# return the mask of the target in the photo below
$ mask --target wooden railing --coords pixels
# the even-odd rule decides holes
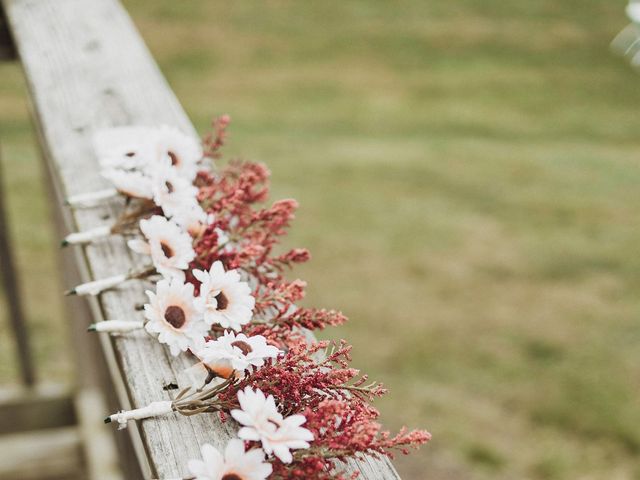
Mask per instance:
[[[34,122],[52,187],[54,208],[60,214],[65,231],[86,230],[113,222],[124,205],[118,199],[98,208],[70,210],[62,205],[65,197],[101,189],[108,185],[100,176],[90,140],[93,132],[104,127],[123,125],[170,125],[196,136],[194,128],[157,66],[126,12],[117,0],[1,0],[18,56],[28,83]],[[207,442],[220,447],[236,431],[230,423],[221,423],[215,413],[187,417],[173,414],[166,417],[148,419],[129,429],[131,437],[120,449],[122,457],[135,450],[135,462],[126,462],[126,478],[171,478],[186,474],[186,459],[199,457],[199,446]],[[174,393],[163,389],[163,385],[176,383],[177,374],[190,365],[184,356],[171,357],[164,347],[143,333],[118,337],[100,336],[100,357],[109,373],[107,383],[100,384],[103,391],[112,391],[109,409],[137,408],[159,400],[169,400]],[[74,271],[80,282],[112,276],[142,266],[127,248],[123,239],[115,237],[83,248],[77,247],[68,265],[67,281],[71,284]],[[88,324],[108,318],[143,319],[135,306],[145,300],[144,285],[139,281],[129,281],[121,287],[89,301],[88,310],[80,299],[74,300],[72,321],[77,332],[85,331]],[[368,480],[399,478],[390,462],[367,457],[351,460],[347,469],[360,472],[360,478]],[[76,344],[85,360],[91,357],[89,334],[78,334]],[[128,434],[121,432],[118,437],[125,440]]]

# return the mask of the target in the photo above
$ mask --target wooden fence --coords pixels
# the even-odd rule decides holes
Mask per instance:
[[[122,125],[171,125],[196,136],[193,126],[161,73],[127,13],[116,0],[0,0],[17,55],[23,67],[29,89],[34,124],[51,186],[52,203],[59,217],[60,233],[88,229],[113,222],[123,205],[121,200],[114,200],[98,208],[70,210],[62,205],[66,196],[104,189],[107,185],[100,175],[90,138],[97,129]],[[190,365],[185,356],[171,357],[165,348],[142,333],[112,338],[102,333],[98,341],[85,332],[87,324],[106,319],[143,319],[135,306],[145,300],[143,285],[138,281],[130,281],[121,288],[103,293],[95,300],[74,299],[70,309],[77,351],[77,361],[95,366],[82,369],[81,392],[98,389],[107,396],[107,409],[136,408],[158,400],[170,400],[174,392],[162,390],[162,385],[176,383],[177,374]],[[235,425],[221,423],[215,413],[186,417],[173,414],[166,417],[147,419],[117,434],[120,462],[127,478],[170,478],[186,475],[186,459],[199,457],[199,446],[207,442],[220,447],[235,433]],[[63,262],[67,285],[106,277],[141,267],[140,261],[127,249],[123,238],[116,238],[72,250]],[[366,480],[399,478],[390,462],[367,457],[352,460],[348,467]],[[90,461],[89,476],[100,479],[100,460]],[[84,409],[88,417],[96,416]],[[9,46],[1,51],[12,52]]]

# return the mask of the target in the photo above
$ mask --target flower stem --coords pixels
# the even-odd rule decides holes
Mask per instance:
[[[101,226],[88,230],[69,234],[62,240],[61,245],[63,247],[76,244],[85,244],[93,242],[94,240],[106,237],[112,234],[112,226]]]
[[[155,401],[144,407],[127,411],[121,411],[105,418],[104,423],[118,422],[118,430],[126,428],[128,420],[137,420],[169,414],[174,410],[172,401]]]
[[[141,279],[149,276],[156,272],[155,267],[146,267],[140,270],[132,270],[125,274],[121,274],[81,284],[70,290],[65,292],[65,295],[74,295],[83,296],[88,295],[93,296],[97,295],[106,290],[114,287],[130,279]]]
[[[98,204],[102,201],[112,198],[118,195],[120,193],[115,189],[106,189],[104,190],[74,195],[67,198],[64,203],[68,206],[77,208],[93,206]]]
[[[144,327],[144,321],[109,320],[106,321],[103,321],[92,324],[88,327],[88,331],[93,332],[123,333],[132,331],[140,329]]]

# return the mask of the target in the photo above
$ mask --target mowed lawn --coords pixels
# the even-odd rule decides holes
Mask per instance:
[[[640,479],[640,77],[609,51],[609,42],[624,25],[623,3],[604,0],[460,0],[308,2],[131,1],[124,1],[175,91],[198,128],[204,132],[212,115],[228,112],[233,119],[228,153],[267,162],[273,173],[273,198],[296,197],[302,204],[288,245],[310,247],[313,262],[293,272],[309,282],[306,304],[341,309],[352,319],[347,326],[325,333],[330,338],[348,338],[354,345],[354,363],[390,387],[389,397],[379,403],[384,424],[394,430],[404,424],[426,427],[435,435],[431,444],[415,455],[396,460],[404,479]],[[70,376],[59,297],[63,288],[54,273],[56,242],[51,230],[18,67],[0,65],[0,141],[9,190],[12,222],[38,359],[46,379],[60,380]],[[11,383],[14,373],[4,316],[0,348],[0,380]]]

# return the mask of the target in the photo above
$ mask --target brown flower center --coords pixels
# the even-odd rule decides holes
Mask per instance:
[[[167,155],[170,157],[172,166],[175,166],[179,164],[180,163],[179,158],[174,152],[168,150]]]
[[[174,252],[172,248],[164,242],[161,242],[160,245],[162,251],[167,258],[170,258],[174,256]]]
[[[167,181],[166,180],[165,185],[168,191],[168,193],[173,193],[174,191],[174,187],[171,182]]]
[[[221,311],[219,310],[224,310],[228,307],[229,302],[228,298],[225,295],[222,291],[215,297],[217,304],[216,310]]]
[[[275,420],[273,419],[267,419],[268,422],[272,424],[278,428],[282,427],[281,426],[281,424]]]
[[[234,341],[230,344],[240,349],[244,355],[246,355],[252,351],[252,349],[250,345],[246,342],[239,340]]]
[[[130,157],[131,157],[135,156],[135,152],[131,151],[129,153],[128,151],[125,155],[125,156]]]
[[[164,318],[170,325],[176,329],[180,329],[186,322],[186,318],[184,310],[180,307],[173,305],[167,307],[165,311]]]
[[[243,480],[243,478],[237,474],[235,473],[226,473],[226,474],[222,476],[221,480]]]

